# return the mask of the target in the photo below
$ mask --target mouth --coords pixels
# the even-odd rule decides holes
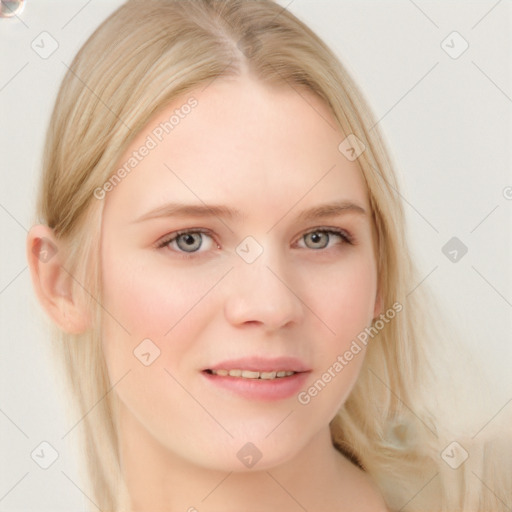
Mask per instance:
[[[292,357],[270,358],[263,358],[258,356],[221,362],[211,367],[201,371],[211,389],[227,391],[231,394],[247,400],[255,400],[274,401],[290,398],[297,394],[305,384],[311,372],[310,368],[300,360]]]
[[[286,370],[264,371],[258,371],[235,369],[228,370],[226,369],[213,370],[209,369],[204,371],[211,375],[217,375],[223,377],[231,377],[247,379],[253,379],[270,380],[279,379],[292,376],[299,372]]]

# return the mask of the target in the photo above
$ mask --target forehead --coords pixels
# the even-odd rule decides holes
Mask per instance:
[[[347,160],[337,147],[346,136],[340,131],[328,106],[310,91],[285,84],[270,86],[247,77],[223,78],[215,80],[205,88],[192,91],[173,101],[150,120],[133,141],[118,163],[117,169],[124,166],[130,173],[109,195],[108,202],[133,206],[134,214],[143,214],[146,209],[164,201],[177,200],[212,203],[228,202],[238,209],[246,210],[254,207],[256,214],[264,209],[289,209],[294,202],[305,201],[351,199],[366,205],[366,190],[358,163]],[[137,159],[132,170],[128,164],[133,157]],[[133,152],[146,154],[135,157]],[[139,152],[145,146],[151,149]]]

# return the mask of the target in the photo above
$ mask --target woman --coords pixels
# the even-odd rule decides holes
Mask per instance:
[[[94,502],[102,511],[253,510],[363,511],[396,510],[501,510],[498,496],[468,483],[471,466],[463,460],[465,448],[446,432],[427,405],[427,345],[433,337],[423,288],[410,292],[419,281],[404,238],[404,219],[393,169],[373,119],[357,87],[329,49],[303,23],[273,2],[130,0],[105,21],[80,50],[62,84],[49,128],[38,212],[39,222],[28,234],[28,252],[34,286],[39,299],[59,329],[60,351],[80,414]],[[495,481],[504,490],[510,483]],[[458,464],[447,465],[446,455]]]

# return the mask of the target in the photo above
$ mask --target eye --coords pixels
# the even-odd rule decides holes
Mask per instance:
[[[318,228],[303,235],[301,239],[305,241],[306,248],[318,250],[328,248],[330,242],[338,240],[339,244],[347,243],[352,244],[352,238],[348,233],[340,229],[328,228]]]
[[[189,231],[184,231],[168,234],[157,244],[157,248],[162,248],[167,247],[177,252],[188,253],[205,252],[198,249],[202,248],[206,251],[212,248],[213,240],[211,236],[204,230],[191,230]]]
[[[221,247],[215,243],[213,237],[208,230],[198,229],[174,232],[167,235],[154,245],[157,248],[167,248],[185,257],[191,257],[196,253],[202,253],[212,249],[215,244],[219,248]],[[346,231],[336,228],[317,228],[301,236],[300,241],[304,241],[304,246],[299,243],[299,247],[316,250],[320,250],[328,248],[334,245],[342,245],[346,243],[353,245],[354,242],[352,236]]]

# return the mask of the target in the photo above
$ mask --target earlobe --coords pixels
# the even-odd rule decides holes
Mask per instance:
[[[39,301],[46,312],[55,323],[64,331],[70,333],[79,333],[85,331],[89,326],[88,316],[85,310],[85,305],[80,303],[73,295],[72,277],[65,269],[65,252],[63,244],[56,238],[53,232],[49,227],[42,225],[35,225],[29,232],[27,238],[27,258],[33,286]]]

